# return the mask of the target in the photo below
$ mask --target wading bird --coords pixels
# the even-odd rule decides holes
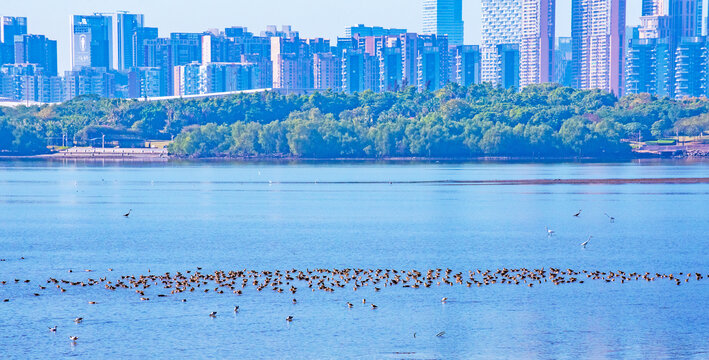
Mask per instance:
[[[56,332],[57,328],[56,324],[54,327],[49,327],[49,331],[52,332]]]
[[[615,222],[615,218],[611,216],[606,213],[604,213],[609,219],[610,222],[613,223]]]
[[[131,213],[132,209],[128,209],[130,210],[122,216],[126,217],[130,217],[129,216]]]
[[[553,236],[555,232],[555,231],[550,229],[547,227],[545,227],[548,236]]]
[[[590,240],[591,240],[592,236],[589,236],[588,240],[584,241],[586,242],[581,243],[581,246],[585,249]]]
[[[575,217],[579,217],[582,211],[583,210],[579,210],[576,214],[572,215]]]

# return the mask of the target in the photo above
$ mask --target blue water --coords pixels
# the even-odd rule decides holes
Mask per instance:
[[[709,162],[557,163],[298,163],[292,164],[222,163],[116,164],[0,161],[0,259],[0,281],[9,281],[0,287],[0,311],[0,358],[51,358],[77,356],[92,358],[224,358],[309,359],[614,358],[709,359],[709,279],[677,284],[670,281],[615,283],[590,281],[583,284],[523,286],[495,285],[475,287],[437,285],[420,289],[388,287],[376,293],[371,286],[354,290],[351,285],[330,294],[301,287],[296,296],[246,288],[243,295],[195,292],[159,298],[157,285],[145,291],[152,300],[143,302],[133,290],[67,286],[64,293],[45,281],[51,277],[70,281],[193,270],[273,270],[326,268],[451,269],[456,272],[519,267],[662,273],[699,272],[709,276],[709,184],[552,185],[457,185],[444,180],[565,179],[709,177]],[[377,311],[361,304],[362,297],[379,306]],[[585,251],[578,245],[593,235]],[[72,322],[77,316],[86,319],[80,325]],[[548,238],[545,225],[557,233]],[[604,212],[617,218],[611,224]],[[56,334],[46,329],[57,324]],[[571,216],[582,208],[581,217]],[[74,344],[67,337],[79,336]],[[131,208],[131,217],[121,216]]]

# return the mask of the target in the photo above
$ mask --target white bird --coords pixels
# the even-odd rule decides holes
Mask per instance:
[[[49,331],[52,332],[56,332],[57,328],[56,324],[54,327],[49,327]]]
[[[590,240],[591,240],[592,236],[589,236],[588,240],[584,241],[586,242],[581,243],[581,246],[585,249]]]
[[[610,222],[613,223],[615,222],[615,218],[611,216],[606,213],[604,213],[609,219]]]
[[[444,303],[449,299],[447,297],[443,297],[441,300],[442,303]]]
[[[548,236],[553,236],[555,232],[555,231],[550,229],[547,227],[545,227],[545,228],[547,232]]]
[[[68,337],[71,338],[69,339],[75,342],[77,339],[78,341],[78,337],[76,336],[72,336]]]

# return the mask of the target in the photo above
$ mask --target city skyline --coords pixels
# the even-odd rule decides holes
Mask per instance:
[[[257,34],[269,25],[290,25],[305,38],[323,37],[335,41],[338,36],[344,36],[346,27],[363,24],[388,28],[405,28],[412,32],[422,33],[422,0],[389,0],[383,4],[372,0],[362,0],[352,4],[330,2],[321,0],[309,0],[306,12],[303,0],[275,1],[280,11],[276,13],[272,12],[274,2],[268,3],[229,2],[224,0],[210,1],[198,8],[190,7],[189,15],[176,15],[172,12],[161,11],[168,5],[172,8],[187,8],[188,1],[179,0],[170,2],[159,0],[150,3],[131,0],[104,2],[100,5],[76,0],[60,2],[29,1],[4,4],[1,15],[12,16],[24,16],[28,18],[28,33],[33,34],[42,34],[53,40],[57,40],[58,58],[58,69],[60,73],[71,69],[71,21],[74,15],[90,15],[94,13],[124,11],[145,15],[145,26],[158,28],[161,37],[166,37],[172,32],[200,32],[214,28],[221,29],[232,26],[245,26]],[[481,0],[463,0],[463,20],[465,24],[465,45],[481,45]],[[571,36],[571,2],[559,1],[557,5],[556,37]],[[640,24],[642,0],[627,0],[627,26]],[[234,11],[213,11],[217,9],[225,9]],[[386,11],[370,11],[374,8]],[[325,16],[334,13],[338,16]],[[238,9],[246,9],[241,13]]]

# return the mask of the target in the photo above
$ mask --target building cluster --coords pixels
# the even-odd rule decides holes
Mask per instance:
[[[703,0],[642,0],[642,10],[641,25],[631,29],[625,72],[626,89],[627,93],[650,93],[662,96],[678,98],[704,96],[709,95],[709,48],[705,34],[709,23],[704,24],[702,14]]]
[[[482,0],[482,44],[465,45],[462,0],[423,0],[423,32],[419,34],[405,30],[360,25],[347,28],[334,44],[323,38],[304,39],[289,26],[269,26],[257,36],[244,27],[208,30],[200,33],[173,33],[161,38],[157,28],[146,26],[143,15],[124,12],[73,16],[71,30],[71,70],[57,73],[57,42],[42,35],[27,34],[27,18],[0,16],[0,98],[38,102],[58,102],[87,94],[123,98],[182,96],[270,88],[298,92],[329,89],[342,92],[390,91],[413,85],[420,90],[436,90],[452,82],[465,86],[485,82],[504,88],[522,88],[531,84],[552,82],[584,89],[603,89],[619,95],[644,92],[671,97],[700,96],[709,93],[709,62],[707,42],[703,34],[702,0],[642,0],[641,26],[626,29],[626,0],[572,0],[571,37],[556,37],[556,0]]]

